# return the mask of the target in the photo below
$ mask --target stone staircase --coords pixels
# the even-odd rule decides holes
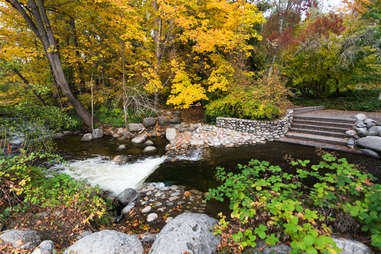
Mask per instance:
[[[316,117],[306,116],[295,114],[291,127],[289,131],[286,135],[286,137],[280,139],[279,141],[284,142],[304,145],[324,148],[343,151],[352,151],[347,145],[348,140],[345,134],[345,131],[353,127],[354,120],[350,119],[340,119],[334,118]]]

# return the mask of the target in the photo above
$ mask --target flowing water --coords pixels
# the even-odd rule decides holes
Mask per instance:
[[[288,164],[284,157],[289,156],[296,159],[310,160],[317,163],[319,159],[315,148],[275,142],[232,148],[215,148],[209,149],[205,158],[200,158],[201,154],[197,150],[188,157],[177,157],[175,161],[165,156],[165,149],[166,141],[161,138],[151,139],[159,150],[154,154],[148,155],[142,154],[143,145],[134,145],[128,142],[122,142],[107,137],[90,142],[80,142],[80,136],[68,136],[63,139],[57,141],[58,152],[68,161],[65,165],[56,165],[55,168],[61,170],[77,179],[86,179],[90,184],[95,185],[116,195],[127,187],[138,188],[145,182],[163,182],[169,185],[174,184],[183,185],[190,189],[207,190],[218,185],[215,176],[215,167],[220,166],[234,170],[238,163],[245,164],[251,159],[266,160],[287,170]],[[338,156],[345,157],[351,162],[357,164],[380,179],[381,175],[381,161],[369,157],[341,152],[335,152]],[[111,160],[115,155],[127,155],[131,159],[126,164],[120,165]],[[125,144],[127,149],[120,151],[116,150],[120,144]]]

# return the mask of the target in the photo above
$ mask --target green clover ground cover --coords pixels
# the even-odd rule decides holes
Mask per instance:
[[[372,183],[376,179],[371,175],[360,171],[355,165],[348,163],[345,158],[338,159],[330,154],[325,154],[319,164],[310,166],[310,161],[290,161],[292,169],[285,172],[278,166],[271,165],[265,161],[251,160],[248,165],[237,165],[241,172],[236,174],[226,171],[222,168],[218,168],[217,177],[222,183],[219,187],[209,190],[208,198],[223,201],[226,197],[230,202],[231,218],[227,219],[221,213],[221,218],[215,232],[232,238],[232,241],[226,240],[225,246],[241,249],[248,247],[256,247],[256,241],[261,239],[271,246],[281,242],[288,243],[292,248],[292,253],[340,253],[331,236],[333,233],[342,234],[350,233],[355,235],[364,234],[368,236],[373,247],[381,250],[381,185]],[[346,223],[351,225],[345,227],[339,225]],[[349,228],[354,232],[343,232]]]

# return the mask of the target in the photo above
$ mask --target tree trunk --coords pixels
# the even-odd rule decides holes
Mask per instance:
[[[381,100],[381,91],[380,91],[378,99]]]
[[[159,76],[160,67],[161,61],[160,42],[161,30],[162,25],[162,21],[159,15],[156,13],[156,19],[155,17],[154,28],[154,41],[155,47],[156,65],[155,71],[157,76]],[[159,90],[154,92],[154,108],[158,110],[158,104]],[[157,0],[153,0],[153,7],[155,11],[155,12],[159,11]]]
[[[5,0],[20,13],[28,25],[29,27],[40,40],[44,47],[45,53],[49,61],[52,71],[55,80],[62,91],[63,95],[66,96],[78,115],[89,128],[91,128],[91,116],[87,109],[82,104],[73,94],[69,86],[63,70],[61,61],[58,54],[57,44],[48,18],[46,14],[46,10],[44,6],[44,0],[28,0],[27,7],[18,0]]]

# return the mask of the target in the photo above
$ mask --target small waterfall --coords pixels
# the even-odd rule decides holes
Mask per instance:
[[[99,156],[98,157],[81,160],[73,161],[63,164],[54,166],[53,169],[69,175],[78,180],[87,180],[88,183],[94,186],[98,185],[101,189],[112,192],[112,194],[117,195],[125,189],[128,188],[132,188],[136,189],[140,188],[148,176],[154,172],[166,159],[165,156],[153,158],[152,157],[121,165],[111,161],[107,158]]]

